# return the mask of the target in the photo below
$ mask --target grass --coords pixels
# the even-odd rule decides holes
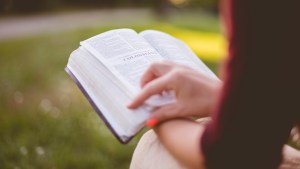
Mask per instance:
[[[40,35],[28,38],[0,42],[0,163],[1,169],[62,168],[82,169],[93,168],[128,168],[133,151],[140,135],[127,145],[121,145],[107,129],[80,92],[64,71],[64,67],[71,52],[78,47],[80,41],[104,31],[112,29],[117,27],[102,27],[76,30],[51,34]],[[211,68],[215,70],[220,58],[224,53],[225,44],[223,39],[216,29],[210,32],[205,29],[199,31],[195,25],[185,27],[174,22],[174,24],[168,24],[157,22],[142,26],[126,26],[139,31],[146,29],[157,29],[165,31],[186,41]]]

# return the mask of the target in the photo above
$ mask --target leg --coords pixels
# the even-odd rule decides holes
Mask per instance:
[[[130,169],[182,169],[185,168],[181,166],[171,155],[164,147],[160,142],[157,137],[154,131],[153,130],[149,130],[149,131],[145,133],[139,142],[134,152],[131,162]]]

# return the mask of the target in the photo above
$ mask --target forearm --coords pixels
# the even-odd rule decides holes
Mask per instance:
[[[162,123],[156,126],[154,129],[158,137],[161,142],[165,147],[174,157],[177,160],[185,166],[189,168],[204,168],[204,160],[203,156],[201,152],[200,140],[202,134],[205,128],[200,124],[190,120],[184,119],[174,119]]]
[[[203,125],[190,120],[184,119],[173,119],[175,120],[170,120],[157,125],[154,129],[158,137],[161,142],[165,147],[172,155],[177,160],[183,165],[189,168],[204,168],[204,158],[201,149],[200,143],[202,135],[204,129]],[[297,150],[285,144],[283,151],[283,160],[279,168],[280,169],[285,169],[300,168],[300,151]]]
[[[280,169],[287,169],[300,168],[300,151],[297,150],[287,145],[285,145],[283,149],[283,159],[282,163],[279,168]]]

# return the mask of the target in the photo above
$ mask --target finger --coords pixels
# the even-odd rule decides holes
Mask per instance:
[[[170,86],[168,86],[170,83],[170,78],[169,80],[168,76],[165,76],[154,80],[146,84],[145,86],[135,98],[134,98],[132,102],[127,105],[128,108],[136,108],[143,104],[149,97],[153,95],[158,94],[166,90],[170,90]]]
[[[141,87],[143,87],[149,82],[165,74],[171,70],[174,65],[173,63],[165,61],[160,61],[162,62],[156,62],[150,65],[150,67],[146,70],[144,74],[141,78]]]
[[[141,78],[140,84],[142,88],[148,83],[153,80],[157,78],[158,76],[156,74],[153,69],[148,69]]]
[[[182,111],[179,105],[177,104],[179,103],[171,103],[173,104],[166,105],[159,108],[154,111],[150,118],[158,119],[159,121],[163,121],[178,117],[181,117]]]

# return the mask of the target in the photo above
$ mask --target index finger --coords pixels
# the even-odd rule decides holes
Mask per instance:
[[[140,92],[133,100],[133,101],[126,106],[129,108],[136,108],[143,104],[147,99],[153,95],[158,94],[166,90],[170,90],[169,81],[168,77],[166,76],[165,76],[152,81],[146,84],[145,86]]]
[[[143,87],[148,83],[153,80],[167,73],[174,65],[173,63],[167,61],[164,61],[160,62],[156,62],[151,64],[150,66],[145,72],[141,78],[141,87]]]

